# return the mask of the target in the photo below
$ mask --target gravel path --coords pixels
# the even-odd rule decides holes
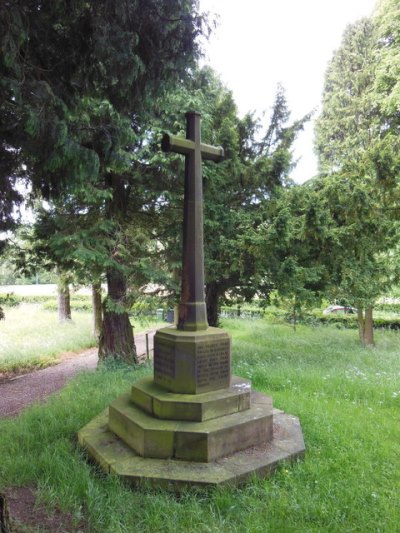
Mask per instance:
[[[82,371],[88,371],[96,369],[98,359],[97,354],[97,348],[93,348],[78,355],[69,358],[56,365],[21,376],[13,379],[0,385],[0,417],[10,417],[18,415],[21,410],[35,402],[42,401],[49,395],[61,389],[66,383],[70,379],[78,373]],[[153,339],[155,330],[150,330],[147,332],[135,335],[135,342],[138,355],[144,358],[146,355],[146,333],[148,334],[149,344],[149,351],[153,351]]]

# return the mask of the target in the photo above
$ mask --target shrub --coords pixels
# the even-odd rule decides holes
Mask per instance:
[[[14,307],[20,304],[21,302],[21,297],[18,296],[12,293],[7,293],[9,294],[0,294],[0,306],[3,306]]]

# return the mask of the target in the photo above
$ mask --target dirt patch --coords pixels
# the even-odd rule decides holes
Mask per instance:
[[[89,527],[87,521],[82,519],[77,522],[71,514],[63,512],[58,508],[49,510],[41,504],[37,502],[37,494],[36,490],[30,487],[12,487],[4,490],[0,497],[0,529],[1,533],[33,533],[37,531],[53,533],[68,533],[89,532]]]

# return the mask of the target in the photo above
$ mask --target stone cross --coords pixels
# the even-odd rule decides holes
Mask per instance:
[[[215,147],[201,143],[201,115],[197,112],[189,112],[185,114],[187,122],[186,138],[165,134],[162,140],[162,150],[166,152],[173,152],[185,155],[184,219],[183,226],[183,251],[181,297],[180,301],[177,328],[186,331],[195,331],[204,330],[208,328],[204,289],[204,255],[203,232],[203,199],[202,176],[202,159],[221,162],[224,157],[224,151],[222,147]]]

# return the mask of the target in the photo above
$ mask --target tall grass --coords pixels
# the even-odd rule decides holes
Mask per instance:
[[[43,310],[39,304],[22,304],[16,307],[8,308],[6,312],[6,319],[0,322],[0,372],[13,372],[17,370],[37,368],[43,367],[53,363],[63,351],[76,351],[96,345],[96,340],[91,333],[91,313],[75,313],[74,320],[59,324],[57,313]]]
[[[18,372],[41,368],[54,364],[63,352],[77,352],[97,345],[97,339],[92,334],[92,313],[84,311],[73,312],[73,320],[62,323],[59,322],[57,312],[47,310],[40,304],[22,304],[15,307],[6,308],[6,319],[0,321],[0,373]],[[136,334],[155,325],[159,327],[166,324],[144,319],[131,321]]]
[[[292,465],[282,464],[274,476],[266,480],[255,479],[241,489],[223,488],[208,491],[189,490],[179,497],[160,491],[127,489],[117,478],[105,476],[95,467],[87,463],[76,443],[76,431],[98,413],[123,390],[145,373],[151,372],[150,365],[134,370],[123,367],[82,374],[44,406],[34,406],[15,420],[0,421],[0,488],[12,485],[36,484],[45,503],[51,507],[57,505],[73,514],[78,521],[82,514],[88,517],[91,531],[104,533],[163,532],[227,533],[302,532],[399,532],[400,516],[399,497],[400,483],[400,379],[399,334],[391,332],[377,334],[377,348],[365,350],[359,347],[354,331],[325,327],[313,328],[299,327],[296,334],[287,326],[272,326],[262,321],[247,322],[230,320],[225,324],[233,336],[234,373],[252,378],[254,388],[272,395],[275,406],[300,417],[307,448],[305,460]]]

